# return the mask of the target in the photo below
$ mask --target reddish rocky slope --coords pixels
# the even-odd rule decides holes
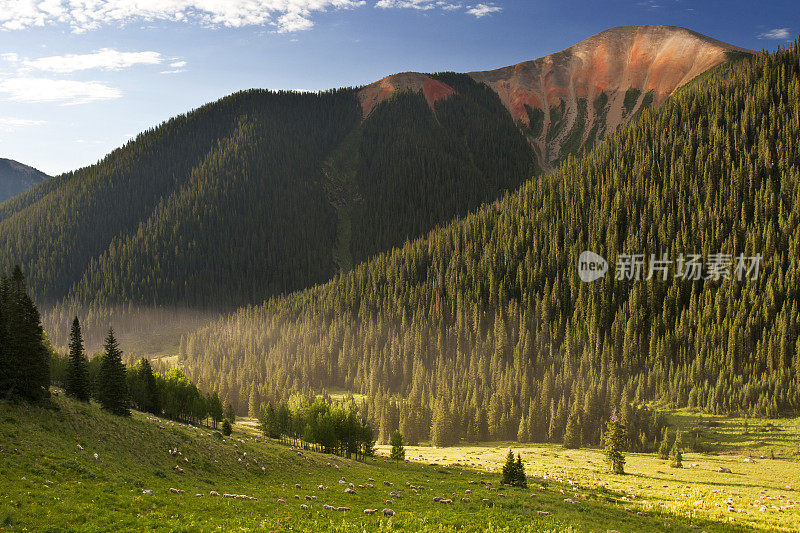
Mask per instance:
[[[644,108],[660,105],[677,89],[700,74],[724,61],[729,52],[752,52],[679,27],[669,26],[628,26],[610,29],[588,38],[565,50],[533,60],[495,70],[469,73],[472,78],[489,86],[496,92],[507,109],[526,132],[537,153],[540,167],[550,169],[561,159],[599,141],[635,116]],[[365,116],[380,102],[397,90],[423,91],[430,105],[454,92],[449,86],[421,73],[403,73],[387,77],[363,88],[359,94]]]

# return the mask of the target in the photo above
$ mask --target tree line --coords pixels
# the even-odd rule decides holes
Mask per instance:
[[[179,368],[172,368],[161,373],[155,373],[149,359],[143,358],[128,368],[122,361],[123,354],[111,328],[108,332],[103,352],[89,360],[84,348],[83,337],[79,320],[75,317],[70,331],[69,352],[65,357],[54,352],[49,354],[53,383],[63,386],[67,395],[85,403],[94,399],[107,411],[124,416],[129,415],[131,408],[144,412],[178,421],[193,424],[207,423],[215,429],[222,420],[235,421],[235,416],[232,406],[223,407],[223,402],[216,392],[204,394],[185,375]]]
[[[361,417],[354,403],[339,405],[319,395],[310,402],[300,397],[293,397],[290,402],[282,401],[275,407],[270,402],[261,407],[258,416],[261,430],[266,437],[278,439],[326,453],[336,454],[340,456],[362,458],[374,455],[374,432],[370,424]]]
[[[603,428],[616,408],[630,449],[657,449],[663,434],[663,421],[654,408],[694,407],[713,413],[743,413],[753,416],[779,416],[800,413],[800,352],[799,329],[800,269],[795,259],[800,253],[800,54],[797,46],[730,62],[682,88],[657,110],[648,110],[579,159],[569,159],[553,173],[526,182],[518,191],[390,252],[383,253],[324,284],[240,310],[186,336],[181,342],[180,362],[200,385],[228,395],[236,409],[245,412],[250,400],[275,402],[294,392],[308,395],[320,390],[347,390],[365,395],[365,410],[382,443],[398,428],[409,442],[429,438],[440,444],[466,440],[570,441],[570,445],[600,445]],[[763,256],[763,267],[758,279],[656,277],[641,280],[615,279],[616,259],[627,252],[676,258],[681,254]],[[579,280],[576,261],[583,250],[592,250],[606,258],[612,271],[590,285]]]

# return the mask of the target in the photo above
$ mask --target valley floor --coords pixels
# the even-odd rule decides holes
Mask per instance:
[[[249,419],[236,424],[234,436],[226,438],[206,428],[195,428],[135,413],[130,420],[107,415],[95,405],[83,405],[56,396],[52,409],[0,402],[0,531],[389,531],[694,531],[792,531],[800,528],[800,512],[794,507],[800,476],[800,464],[795,460],[798,420],[751,423],[754,436],[740,437],[738,420],[723,419],[704,435],[719,450],[713,454],[685,454],[684,469],[673,469],[651,454],[627,454],[626,476],[609,475],[599,450],[564,450],[561,446],[500,444],[446,448],[406,447],[407,462],[396,464],[384,456],[389,450],[379,446],[379,456],[364,463],[292,448],[258,438]],[[522,453],[530,479],[528,490],[500,486],[499,468],[509,446]],[[681,413],[674,418],[680,424],[690,424],[692,415]],[[760,459],[767,447],[776,451],[776,459]],[[211,493],[244,495],[255,499],[215,496]],[[394,518],[381,515],[384,507],[396,511]],[[451,499],[453,503],[434,503],[435,496]],[[715,471],[720,465],[731,469],[730,474]],[[364,509],[378,509],[374,515],[364,515]],[[344,493],[351,482],[356,494]],[[325,510],[324,505],[350,510]]]

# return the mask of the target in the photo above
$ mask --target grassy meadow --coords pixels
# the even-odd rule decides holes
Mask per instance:
[[[237,420],[232,437],[136,413],[129,419],[107,415],[94,404],[84,405],[56,396],[48,408],[0,401],[0,531],[584,531],[792,531],[800,528],[800,513],[793,507],[800,470],[795,458],[799,420],[749,421],[749,435],[741,436],[743,420],[704,417],[704,439],[717,448],[707,454],[685,453],[683,470],[671,468],[652,454],[627,454],[626,476],[610,475],[600,450],[565,450],[559,446],[480,445],[447,448],[407,447],[407,462],[393,463],[382,445],[376,458],[362,462],[296,449],[260,438],[252,419]],[[500,467],[509,446],[523,455],[529,477],[528,490],[500,486]],[[672,421],[689,428],[699,424],[697,415],[676,412]],[[435,496],[451,499],[454,503],[434,503]],[[717,472],[719,465],[732,469],[730,475]],[[381,513],[387,507],[397,514],[389,518]],[[324,505],[350,508],[346,510],[325,510]],[[378,509],[374,515],[364,514],[364,509]],[[355,494],[344,493],[351,482]],[[226,493],[250,498],[222,497]],[[774,448],[776,459],[767,459]]]

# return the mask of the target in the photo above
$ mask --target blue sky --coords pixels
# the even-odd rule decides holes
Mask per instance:
[[[730,43],[754,49],[772,49],[794,39],[800,31],[800,4],[797,0],[772,2],[660,0],[647,1],[443,0],[0,0],[0,156],[15,159],[54,174],[91,164],[136,134],[173,116],[241,89],[254,88],[313,90],[365,84],[397,71],[481,70],[499,67],[558,51],[609,27],[634,24],[669,24],[683,26]]]

